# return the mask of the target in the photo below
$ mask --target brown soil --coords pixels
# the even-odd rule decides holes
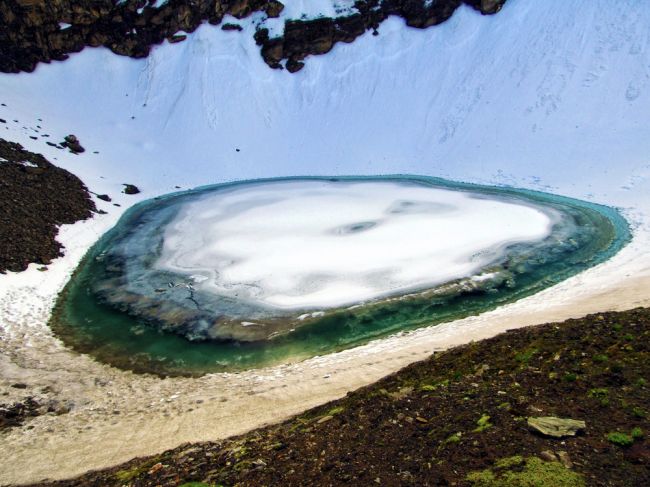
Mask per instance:
[[[30,262],[46,265],[53,259],[62,255],[62,246],[55,240],[59,225],[73,223],[90,217],[96,209],[85,186],[78,178],[67,171],[53,165],[41,155],[27,151],[19,144],[0,139],[0,221],[0,272],[25,270]]]
[[[186,445],[153,457],[137,459],[113,468],[88,474],[73,480],[40,485],[65,486],[177,486],[191,481],[224,486],[303,485],[470,485],[467,474],[493,467],[498,460],[518,455],[525,458],[540,457],[548,462],[560,452],[568,466],[589,485],[626,486],[650,485],[650,442],[646,437],[650,432],[650,308],[608,313],[508,332],[495,338],[442,352],[345,397],[279,424],[221,442]],[[578,436],[561,439],[543,437],[528,430],[526,417],[555,416],[586,421],[586,431]],[[630,446],[620,446],[607,439],[610,433],[621,432],[631,436],[636,427],[636,434]]]

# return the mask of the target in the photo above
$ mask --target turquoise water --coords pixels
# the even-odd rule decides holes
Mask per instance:
[[[251,183],[243,182],[210,186],[187,192],[177,193],[141,203],[127,211],[115,227],[100,239],[90,250],[60,297],[51,321],[52,330],[70,347],[121,368],[164,375],[198,375],[210,372],[240,370],[307,358],[351,347],[398,331],[413,329],[481,313],[537,292],[610,258],[630,240],[630,233],[626,220],[614,209],[564,197],[534,191],[466,184],[419,176],[388,176],[384,177],[284,178],[280,180],[374,181],[379,180],[411,182],[449,190],[471,192],[477,197],[496,198],[553,210],[562,214],[562,223],[557,223],[550,237],[535,245],[512,245],[503,258],[484,269],[498,277],[480,284],[462,279],[400,299],[383,299],[352,308],[334,309],[272,339],[252,341],[236,340],[220,341],[190,340],[194,335],[162,325],[152,313],[140,314],[128,305],[117,305],[104,299],[98,289],[106,283],[119,281],[120,264],[108,257],[116,246],[129,244],[134,252],[146,252],[138,234],[159,227],[172,218],[174,205],[202,194]],[[154,259],[157,251],[150,252],[144,260]],[[151,230],[152,240],[162,236]]]

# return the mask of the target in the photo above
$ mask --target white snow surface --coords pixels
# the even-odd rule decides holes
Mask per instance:
[[[332,18],[340,16],[344,14],[349,15],[354,9],[355,0],[287,0],[283,2],[284,8],[280,17],[284,19],[310,19],[320,17],[328,17]]]
[[[509,0],[499,15],[482,16],[468,7],[461,7],[447,23],[425,30],[407,29],[401,19],[391,18],[379,26],[379,37],[366,34],[351,44],[338,44],[328,55],[308,57],[305,68],[294,75],[266,67],[253,40],[254,26],[265,20],[259,14],[241,21],[243,33],[229,32],[205,24],[180,44],[156,46],[149,58],[138,60],[117,56],[102,48],[87,49],[65,61],[39,66],[34,73],[0,75],[0,105],[1,132],[79,176],[94,193],[108,193],[119,206],[97,200],[98,207],[110,213],[62,231],[61,240],[69,252],[44,274],[32,267],[25,273],[0,276],[0,296],[27,293],[49,303],[87,247],[132,203],[181,188],[235,180],[275,176],[413,173],[479,183],[509,185],[542,190],[621,207],[634,226],[634,243],[605,265],[587,272],[585,278],[610,283],[650,267],[650,123],[650,11],[643,2],[592,0]],[[77,156],[44,144],[75,133],[88,151]],[[136,184],[143,192],[136,196],[121,195],[122,183]],[[32,140],[29,136],[47,133],[51,137]],[[556,292],[558,300],[569,295]]]
[[[257,184],[214,193],[186,205],[166,227],[163,248],[155,267],[202,277],[196,285],[202,290],[283,309],[318,308],[340,306],[434,285],[473,274],[494,259],[507,244],[542,239],[550,233],[552,220],[546,213],[526,205],[494,200],[472,198],[470,193],[444,190],[406,182],[371,182],[284,181]]]

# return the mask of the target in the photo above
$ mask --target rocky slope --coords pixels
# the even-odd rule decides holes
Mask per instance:
[[[281,62],[287,59],[286,68],[291,72],[299,71],[303,65],[302,61],[306,56],[328,53],[336,42],[353,42],[357,37],[371,29],[376,36],[379,24],[392,15],[404,18],[408,27],[425,28],[439,24],[447,20],[462,3],[468,4],[485,14],[492,14],[498,12],[506,0],[446,0],[433,2],[424,0],[363,0],[354,3],[358,12],[352,15],[335,18],[320,18],[306,21],[296,20],[285,21],[284,35],[276,38],[269,38],[267,29],[261,28],[256,33],[255,40],[261,47],[261,53],[266,63],[273,68],[282,68]]]
[[[95,207],[85,186],[78,178],[67,171],[53,165],[41,155],[26,150],[19,144],[0,139],[0,221],[0,272],[25,270],[30,262],[46,265],[53,259],[61,255],[62,246],[55,240],[59,225],[72,223],[90,217]],[[70,150],[82,148],[77,141]]]
[[[631,311],[593,315],[564,322],[507,332],[494,338],[440,353],[343,398],[277,425],[250,432],[244,436],[217,443],[186,445],[151,458],[138,459],[108,470],[90,473],[77,479],[46,485],[67,486],[148,486],[357,485],[412,486],[441,485],[506,486],[633,486],[650,484],[649,406],[650,402],[650,309],[636,309]],[[538,425],[544,422],[563,426],[566,419],[578,421],[576,428],[552,432]]]
[[[177,42],[184,40],[185,33],[192,32],[203,22],[218,25],[227,14],[240,19],[254,12],[262,12],[268,17],[278,17],[285,6],[277,0],[170,0],[161,4],[155,0],[0,0],[0,72],[33,71],[38,63],[66,59],[70,53],[81,51],[86,46],[104,46],[119,54],[138,58],[147,56],[152,46],[164,41]],[[269,37],[269,30],[260,26],[254,36],[265,60],[270,67],[279,68],[286,59],[286,68],[292,72],[301,68],[303,59],[308,55],[328,52],[336,42],[350,42],[368,30],[373,30],[390,15],[402,16],[410,27],[424,28],[444,22],[464,2],[486,14],[496,13],[507,0],[442,0],[433,2],[426,0],[360,0],[355,3],[352,14],[336,18],[321,18],[309,20],[287,20],[282,37]],[[224,29],[238,30],[236,25],[225,24]]]

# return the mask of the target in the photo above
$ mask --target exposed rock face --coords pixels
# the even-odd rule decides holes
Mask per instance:
[[[38,63],[66,59],[69,53],[81,51],[86,46],[104,46],[116,53],[137,58],[147,56],[152,45],[158,44],[182,31],[192,32],[204,21],[218,25],[227,13],[239,18],[268,7],[274,13],[279,7],[270,7],[269,0],[169,0],[158,8],[151,7],[155,0],[128,0],[120,4],[117,0],[0,0],[0,71],[7,72],[32,71]]]
[[[156,0],[127,0],[121,3],[116,0],[0,0],[0,72],[33,71],[39,62],[67,59],[69,53],[81,51],[86,46],[104,46],[119,54],[137,58],[147,56],[152,46],[164,41],[179,42],[185,39],[179,32],[192,32],[204,21],[217,25],[227,13],[239,19],[262,10],[269,17],[278,17],[285,6],[277,0],[169,0],[158,8],[152,6]],[[307,20],[287,20],[283,37],[269,38],[268,30],[262,28],[254,35],[265,60],[270,67],[280,68],[285,59],[288,71],[294,72],[303,67],[302,61],[307,55],[327,53],[336,42],[350,42],[368,30],[374,30],[390,15],[401,16],[410,27],[425,28],[446,21],[463,2],[486,14],[496,13],[507,0],[441,0],[430,2],[423,0],[360,0],[354,5],[358,12],[344,17]]]
[[[0,404],[0,430],[14,426],[20,426],[27,418],[40,415],[38,414],[39,405],[33,398],[29,397],[22,401],[9,404]]]
[[[82,182],[72,174],[51,164],[41,155],[25,151],[20,144],[9,142],[0,138],[0,227],[0,272],[25,270],[30,262],[47,265],[53,259],[61,255],[61,245],[55,240],[58,225],[70,223],[90,217],[95,206]]]
[[[46,397],[35,397],[29,396],[21,400],[11,403],[0,404],[0,431],[12,427],[20,426],[30,418],[50,413],[56,415],[61,415],[70,412],[74,405],[71,401],[62,401],[55,399],[49,399]],[[11,387],[16,387],[16,384]]]
[[[280,14],[284,8],[284,5],[278,1],[274,0],[270,0],[265,7],[265,11],[269,18],[277,18]]]
[[[286,22],[283,37],[268,39],[268,32],[263,29],[256,34],[256,42],[262,46],[262,56],[269,67],[278,68],[282,67],[281,61],[287,60],[286,67],[291,72],[298,71],[305,64],[301,62],[306,56],[326,53],[338,42],[350,43],[368,30],[376,31],[380,23],[392,15],[404,18],[408,26],[416,28],[425,28],[445,22],[463,2],[487,15],[499,12],[506,0],[446,0],[431,2],[420,0],[361,0],[354,5],[359,12],[349,16],[334,18],[320,18],[306,21],[290,20]]]
[[[498,12],[501,8],[505,2],[505,0],[465,0],[465,4],[466,3],[481,11],[482,13],[487,14],[493,14]]]

